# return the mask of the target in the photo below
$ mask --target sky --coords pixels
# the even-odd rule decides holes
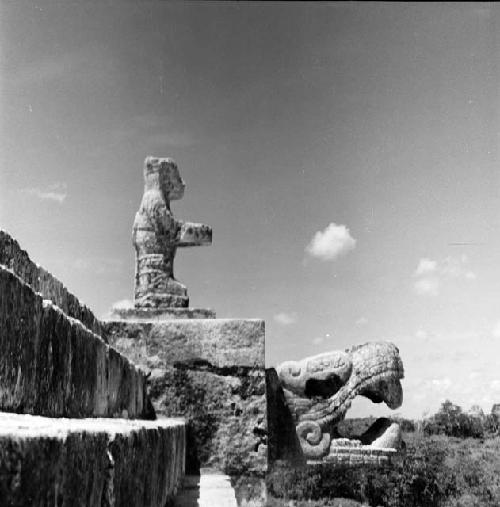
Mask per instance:
[[[405,366],[404,403],[397,413],[411,418],[433,413],[446,398],[466,408],[478,403],[487,413],[500,398],[500,257],[499,104],[500,6],[493,4],[302,3],[32,2],[0,2],[0,227],[14,236],[36,262],[47,268],[99,316],[105,316],[114,303],[132,298],[134,262],[130,231],[143,191],[142,164],[147,155],[174,157],[187,184],[184,198],[171,204],[176,218],[209,224],[213,229],[213,246],[178,250],[175,276],[187,285],[192,306],[214,308],[220,318],[263,318],[266,323],[266,362],[268,366],[370,341],[389,340],[398,346]],[[349,415],[387,415],[389,409],[356,399]]]

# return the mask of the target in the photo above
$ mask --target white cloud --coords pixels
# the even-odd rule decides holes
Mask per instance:
[[[436,271],[437,266],[437,262],[429,259],[427,258],[423,258],[421,259],[420,259],[419,263],[415,272],[415,276],[419,276],[425,274],[431,273]]]
[[[292,313],[281,312],[274,315],[274,321],[279,324],[284,326],[291,325],[297,322],[297,315],[294,313]]]
[[[317,231],[310,242],[306,247],[306,252],[311,256],[326,261],[331,261],[355,248],[356,240],[351,236],[348,228],[344,225],[338,225],[332,222],[322,231]]]
[[[354,323],[358,326],[364,326],[368,323],[368,319],[362,316]]]
[[[496,323],[492,331],[492,333],[495,338],[500,338],[500,321]]]
[[[421,329],[420,329],[416,331],[415,336],[416,338],[420,340],[424,340],[428,338],[428,334],[425,330]]]
[[[102,319],[105,320],[115,319],[116,317],[115,311],[126,310],[134,308],[134,304],[132,300],[127,299],[123,299],[116,302],[111,305],[111,309],[108,312],[101,316]]]
[[[424,278],[417,280],[414,284],[414,288],[418,295],[427,295],[436,296],[439,294],[440,284],[439,280],[436,278]]]
[[[326,333],[322,336],[318,336],[314,338],[313,337],[312,343],[315,345],[319,345],[330,339],[331,337],[330,333]]]
[[[21,189],[20,192],[24,194],[29,195],[36,197],[41,200],[48,200],[57,202],[62,205],[67,196],[67,184],[58,182],[44,187],[34,187]]]
[[[130,309],[134,307],[134,303],[131,300],[127,299],[123,299],[113,303],[112,308],[114,310],[125,310]]]
[[[439,294],[442,283],[447,280],[461,280],[472,281],[476,279],[475,273],[465,267],[468,261],[466,254],[458,258],[448,257],[440,261],[432,260],[428,258],[421,258],[413,275],[417,279],[414,283],[414,289],[417,294],[437,296]]]
[[[431,385],[435,388],[439,390],[446,391],[451,387],[452,383],[451,379],[448,377],[443,377],[445,378],[440,378],[434,379],[431,381]]]
[[[463,268],[463,264],[468,260],[463,256],[459,259],[448,257],[441,262],[440,271],[443,275],[452,278],[458,278],[466,275]]]

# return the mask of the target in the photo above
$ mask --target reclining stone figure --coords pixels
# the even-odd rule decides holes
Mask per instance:
[[[383,464],[400,447],[401,441],[399,425],[385,418],[379,419],[362,435],[352,438],[345,438],[339,432],[337,426],[344,418],[354,398],[359,395],[365,396],[375,403],[385,402],[391,410],[401,406],[403,397],[400,381],[404,376],[403,366],[396,346],[387,342],[375,342],[353,347],[344,351],[336,351],[325,353],[298,361],[289,361],[277,366],[277,374],[296,428],[296,432],[305,458],[310,462],[318,461],[351,463]]]
[[[159,158],[148,156],[144,163],[144,176],[145,184],[143,197],[133,225],[133,242],[136,254],[134,306],[138,308],[160,309],[190,306],[186,287],[174,278],[173,267],[177,247],[207,245],[212,243],[212,229],[205,224],[186,222],[175,219],[170,209],[170,200],[182,199],[186,185],[181,177],[176,163],[171,158]]]

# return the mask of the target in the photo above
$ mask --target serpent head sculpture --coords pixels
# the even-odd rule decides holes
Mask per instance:
[[[344,454],[351,455],[382,455],[396,450],[400,444],[400,431],[398,425],[386,419],[378,419],[365,434],[353,439],[343,438],[337,430],[337,425],[343,420],[355,397],[360,395],[368,398],[375,403],[385,402],[390,409],[401,407],[403,396],[400,380],[404,377],[403,365],[396,346],[387,342],[375,342],[353,347],[344,351],[336,351],[325,353],[298,361],[290,361],[283,363],[277,367],[278,376],[289,408],[295,423],[297,435],[305,457],[310,460],[319,460]]]

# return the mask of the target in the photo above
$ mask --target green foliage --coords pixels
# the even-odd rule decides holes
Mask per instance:
[[[334,498],[349,498],[364,505],[390,507],[498,507],[500,503],[500,437],[492,437],[481,440],[475,438],[461,439],[444,435],[427,435],[421,431],[405,435],[407,448],[405,454],[390,467],[382,468],[365,467],[347,468],[333,468],[328,465],[291,470],[282,465],[271,471],[267,478],[268,491],[272,497],[279,497],[282,502],[271,505],[287,505],[291,499],[297,507],[304,505],[312,506],[335,505]]]
[[[436,435],[441,434],[453,437],[462,438],[484,438],[486,435],[498,432],[498,424],[495,417],[491,415],[486,416],[479,410],[472,414],[463,412],[462,408],[448,400],[447,399],[441,406],[438,412],[433,416],[424,422],[424,432],[428,435]]]
[[[403,433],[408,433],[415,432],[416,430],[416,424],[414,420],[403,418],[394,418],[395,421],[399,424],[401,429]]]
[[[453,472],[445,465],[446,447],[437,441],[425,441],[409,447],[404,457],[391,467],[384,468],[364,467],[333,468],[327,465],[297,470],[288,470],[281,468],[272,471],[268,476],[268,489],[271,494],[286,499],[312,499],[344,497],[374,505],[393,507],[403,506],[408,507],[436,506],[453,492],[454,488]]]

